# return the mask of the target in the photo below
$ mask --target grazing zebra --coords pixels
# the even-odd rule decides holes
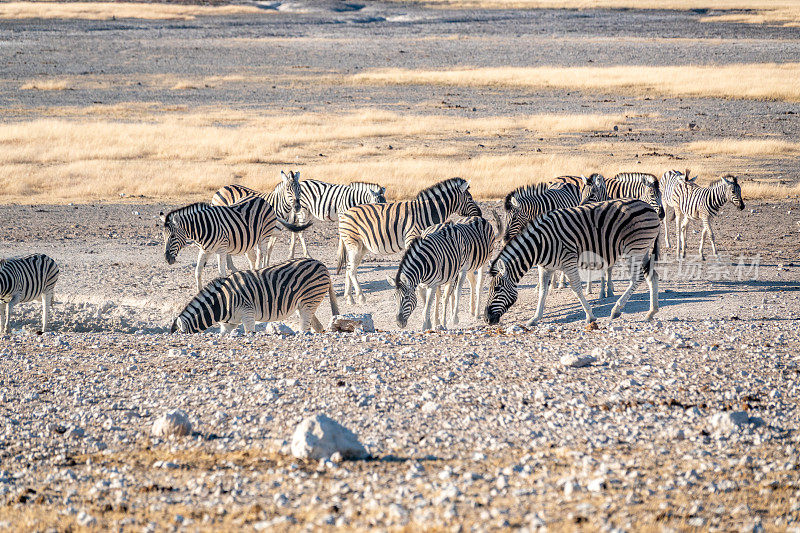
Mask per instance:
[[[317,333],[324,330],[315,314],[326,293],[329,295],[332,315],[338,315],[339,311],[330,276],[325,265],[316,260],[304,258],[289,261],[254,271],[238,271],[227,277],[217,278],[204,287],[183,310],[172,324],[171,332],[194,333],[202,332],[215,324],[220,324],[223,333],[229,332],[242,323],[246,334],[254,331],[255,323],[281,320],[297,310],[303,332],[311,326]]]
[[[696,182],[697,176],[691,179],[689,168],[684,173],[674,170],[670,170],[664,173],[661,180],[662,188],[662,202],[664,213],[664,226],[665,246],[670,247],[668,235],[669,233],[668,222],[676,217],[675,205],[672,200],[677,189],[685,189],[697,187]],[[676,241],[678,238],[676,228]]]
[[[660,232],[660,221],[655,211],[647,204],[639,200],[626,199],[594,203],[554,211],[533,222],[506,244],[489,268],[490,281],[489,300],[486,309],[486,319],[489,324],[497,324],[501,317],[518,299],[517,285],[524,274],[535,265],[539,271],[539,297],[536,314],[527,324],[534,325],[543,314],[550,276],[555,269],[565,273],[585,312],[587,323],[594,322],[595,318],[583,294],[578,268],[607,268],[622,257],[629,257],[631,264],[630,285],[612,309],[611,319],[618,317],[632,293],[641,282],[643,273],[650,287],[650,308],[646,319],[651,319],[658,310],[658,277],[653,264],[658,258],[658,236]]]
[[[429,295],[436,298],[433,325],[439,325],[438,309],[440,292],[443,292],[444,317],[442,323],[446,326],[448,304],[452,304],[452,324],[459,324],[458,312],[461,288],[465,276],[470,282],[470,314],[477,318],[480,313],[480,292],[482,287],[483,267],[488,261],[496,239],[495,229],[483,217],[467,217],[456,224],[450,221],[427,228],[421,237],[413,242],[426,241],[418,246],[410,246],[401,262],[405,267],[405,279],[398,285],[402,273],[399,267],[396,279],[388,278],[390,285],[394,287],[401,302],[398,314],[398,324],[404,327],[410,314],[416,305],[416,299],[412,304],[408,298],[408,291],[418,287],[420,299],[426,299],[424,330],[431,327]],[[460,263],[460,272],[455,277],[447,276],[447,268]],[[414,274],[422,272],[418,282],[413,282]]]
[[[263,193],[242,185],[233,184],[222,187],[213,195],[211,204],[215,206],[224,206],[231,205],[245,199],[253,197],[260,197],[266,200],[273,209],[277,217],[283,221],[288,220],[292,222],[302,209],[301,199],[302,195],[302,188],[300,178],[300,172],[289,171],[288,175],[281,170],[281,181],[268,193]],[[291,239],[289,257],[294,257],[296,231],[284,224],[292,232]],[[268,246],[270,252],[277,238],[277,237],[273,235]],[[229,259],[228,268],[234,267]]]
[[[706,234],[708,234],[714,256],[718,257],[713,231],[711,225],[711,218],[717,215],[726,203],[730,202],[740,210],[744,209],[745,205],[741,195],[741,188],[736,177],[730,174],[724,176],[718,181],[707,187],[677,187],[674,191],[671,201],[675,207],[678,257],[683,258],[686,252],[686,236],[689,220],[701,220],[703,227],[700,239],[699,252],[701,260],[705,260],[704,247]]]
[[[641,200],[651,205],[658,214],[660,219],[664,219],[664,208],[662,202],[662,197],[658,180],[655,175],[647,173],[633,172],[619,173],[605,182],[607,189],[609,199],[613,199],[632,198]]]
[[[421,234],[425,228],[442,222],[455,213],[465,216],[481,216],[481,211],[469,192],[469,183],[461,178],[452,178],[436,184],[420,192],[413,200],[379,204],[363,204],[351,208],[339,217],[339,242],[337,256],[337,274],[346,266],[344,295],[348,303],[354,302],[349,293],[352,285],[356,297],[362,302],[366,301],[356,275],[356,271],[367,250],[374,254],[385,255],[396,253],[406,248],[413,239]]]
[[[352,182],[347,185],[334,184],[316,180],[305,180],[301,183],[301,203],[302,207],[300,219],[305,220],[309,216],[321,221],[336,221],[340,215],[352,207],[363,204],[386,203],[385,194],[386,189],[380,185],[364,182]],[[309,256],[303,232],[299,232],[299,238],[305,257]],[[294,255],[295,238],[292,234],[291,255]]]
[[[46,331],[49,323],[49,313],[53,298],[54,288],[59,276],[59,269],[54,260],[43,254],[35,254],[18,258],[0,259],[0,332],[7,334],[9,330],[10,318],[13,306],[19,303],[27,302],[41,297],[42,303],[42,332]]]
[[[191,240],[200,250],[195,271],[196,285],[198,292],[202,286],[201,280],[203,269],[209,256],[218,253],[218,263],[220,275],[226,275],[227,256],[246,254],[252,269],[257,268],[268,261],[269,249],[268,241],[276,227],[276,218],[274,210],[262,197],[252,197],[227,206],[213,206],[206,203],[196,203],[174,210],[167,214],[161,213],[165,243],[165,258],[168,264],[174,264],[178,253]],[[285,223],[290,229],[298,227]]]
[[[504,244],[511,240],[518,233],[531,221],[553,210],[569,207],[593,201],[602,201],[608,199],[604,177],[599,174],[593,174],[588,178],[584,177],[562,176],[550,183],[524,186],[516,189],[507,195],[504,202],[506,217],[505,233],[503,237]]]

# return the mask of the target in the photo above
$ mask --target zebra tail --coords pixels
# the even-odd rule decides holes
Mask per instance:
[[[651,274],[655,266],[655,263],[659,260],[660,252],[659,241],[660,235],[656,237],[654,242],[653,247],[651,254],[648,254],[643,262],[642,266],[642,270]]]
[[[336,274],[339,275],[346,262],[346,251],[343,239],[340,238],[337,253],[337,259]]]
[[[330,302],[332,317],[340,314],[338,303],[332,281],[330,281],[328,290]]]
[[[313,223],[313,221],[305,224],[294,224],[282,219],[282,218],[278,217],[278,219],[282,225],[292,232],[297,233],[301,232],[305,230],[310,227]]]

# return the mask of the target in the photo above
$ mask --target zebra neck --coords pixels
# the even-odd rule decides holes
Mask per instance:
[[[509,279],[516,283],[535,265],[538,264],[539,252],[538,243],[526,240],[521,240],[519,234],[502,251],[500,257],[506,265],[506,272]]]
[[[724,182],[718,182],[709,188],[709,196],[707,201],[709,210],[712,214],[716,214],[725,204],[728,201],[726,191],[726,187]]]

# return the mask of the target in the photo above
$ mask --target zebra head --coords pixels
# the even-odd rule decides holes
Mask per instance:
[[[298,213],[302,210],[301,201],[301,197],[300,172],[289,171],[288,175],[283,171],[281,171],[281,177],[284,188],[284,204],[292,209],[294,213]]]
[[[385,196],[386,188],[381,186],[379,190],[371,190],[370,192],[372,196],[373,200],[371,203],[379,204],[383,204],[387,203]]]
[[[405,275],[399,273],[395,279],[387,278],[391,286],[395,288],[395,293],[398,309],[396,317],[396,322],[400,328],[405,328],[411,314],[416,307],[418,302],[415,288],[411,282],[407,279]]]
[[[489,286],[489,295],[484,317],[487,324],[492,325],[499,323],[500,317],[516,302],[518,295],[517,284],[511,279],[506,270],[505,264],[499,257],[492,262],[488,272],[490,277]]]
[[[584,185],[581,192],[581,198],[579,204],[582,205],[586,203],[609,200],[604,177],[600,174],[594,173],[587,177],[581,175]]]
[[[645,179],[641,200],[644,201],[653,207],[657,212],[659,219],[663,219],[665,215],[659,183],[655,176],[647,176]]]
[[[511,196],[507,198],[506,207],[506,221],[504,225],[504,232],[502,236],[502,243],[506,244],[515,236],[520,233],[530,219],[530,215],[526,211],[525,207],[516,196]]]
[[[729,201],[740,210],[744,210],[745,205],[741,195],[741,188],[736,177],[729,174],[722,177],[722,181],[724,182],[727,201]]]
[[[0,297],[7,296],[11,294],[12,288],[12,281],[11,276],[9,272],[4,272],[4,267],[7,261],[4,259],[0,259]],[[0,328],[2,325],[0,323]]]
[[[178,216],[171,212],[165,215],[162,211],[160,215],[163,225],[163,234],[165,242],[165,256],[166,262],[170,265],[174,264],[178,254],[181,249],[186,246],[188,238],[185,228],[177,222]]]
[[[189,328],[189,323],[181,317],[177,317],[173,322],[170,329],[170,333],[174,333],[178,332],[183,333],[187,333]]]
[[[459,194],[456,199],[455,212],[464,217],[478,216],[482,216],[482,212],[480,208],[474,200],[469,190],[470,184],[467,180],[461,180],[458,186]]]

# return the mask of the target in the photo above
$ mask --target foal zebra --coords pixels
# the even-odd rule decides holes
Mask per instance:
[[[165,258],[167,263],[171,265],[175,263],[178,253],[191,240],[200,250],[195,271],[196,289],[200,290],[203,269],[210,255],[218,253],[218,264],[220,275],[226,275],[227,256],[246,254],[252,268],[258,268],[263,263],[268,262],[270,246],[266,243],[276,228],[276,218],[274,210],[262,197],[252,197],[228,206],[213,206],[206,203],[195,203],[172,211],[167,214],[161,213],[165,243]]]
[[[335,221],[343,213],[352,207],[363,204],[386,203],[385,194],[386,189],[378,184],[363,182],[352,182],[346,185],[334,184],[316,180],[305,180],[301,183],[301,202],[302,208],[300,216],[303,221],[307,215],[321,221]],[[305,257],[309,256],[303,232],[299,232],[299,238]],[[291,247],[291,255],[294,255],[295,238],[293,233]]]
[[[676,217],[676,229],[677,251],[679,259],[685,257],[686,251],[686,236],[689,220],[701,220],[703,227],[700,239],[699,252],[701,260],[705,260],[704,247],[706,234],[708,234],[714,256],[718,256],[711,223],[711,218],[717,215],[724,205],[729,201],[740,210],[744,210],[745,205],[741,195],[741,188],[736,177],[732,175],[725,175],[717,182],[707,187],[677,187],[674,191],[671,200],[675,207]]]
[[[497,234],[491,224],[483,218],[475,216],[467,218],[457,223],[447,222],[427,228],[421,237],[413,242],[427,241],[416,246],[410,246],[401,262],[406,271],[399,267],[395,279],[389,278],[390,285],[395,288],[398,297],[401,301],[397,323],[404,327],[410,314],[416,305],[416,301],[408,309],[408,285],[412,290],[418,287],[419,299],[426,298],[424,330],[431,327],[429,295],[436,298],[433,322],[434,327],[439,324],[439,293],[443,292],[444,319],[441,324],[446,325],[448,305],[452,303],[452,324],[459,324],[458,314],[461,288],[464,278],[468,279],[470,286],[470,314],[477,318],[480,313],[480,298],[483,276],[483,267],[488,261],[495,244]],[[461,264],[460,273],[454,277],[448,275],[444,271],[454,264]],[[408,283],[409,279],[413,280],[415,272],[422,272],[420,279],[413,283]],[[404,274],[406,283],[397,284]],[[401,314],[404,318],[401,324]]]
[[[59,269],[54,260],[43,254],[35,254],[18,258],[0,259],[0,333],[8,334],[11,314],[14,305],[42,298],[42,332],[46,331],[49,323],[49,313],[53,298],[54,288],[59,276]]]
[[[339,217],[339,242],[337,254],[337,274],[346,266],[344,295],[348,303],[354,302],[349,292],[352,286],[359,301],[364,302],[365,298],[356,276],[357,269],[367,250],[374,254],[385,255],[396,253],[406,248],[414,238],[420,235],[425,228],[442,222],[455,213],[465,216],[481,216],[481,211],[469,192],[469,183],[461,178],[452,178],[436,184],[420,192],[413,200],[379,204],[365,204],[353,207]]]
[[[281,181],[269,193],[263,193],[242,185],[236,184],[227,185],[218,190],[212,197],[211,205],[218,206],[228,206],[247,198],[259,197],[267,201],[274,211],[277,218],[283,221],[288,220],[292,222],[302,208],[301,200],[302,194],[302,188],[300,178],[300,172],[289,171],[288,175],[281,170]],[[292,231],[289,258],[294,256],[296,233],[302,230],[295,230],[285,223],[283,225]],[[268,247],[270,251],[278,237],[274,236],[270,239]],[[229,268],[234,268],[229,258],[228,264]],[[310,227],[310,223],[304,227]]]
[[[340,313],[328,270],[321,262],[306,258],[293,260],[255,271],[240,271],[229,276],[215,279],[199,292],[172,323],[171,332],[194,333],[202,332],[215,324],[220,324],[223,333],[231,332],[239,323],[243,324],[245,333],[254,332],[255,323],[281,320],[296,310],[300,317],[302,331],[308,330],[309,325],[318,333],[324,330],[315,314],[327,291],[333,316]]]
[[[536,314],[527,324],[532,326],[542,317],[550,276],[555,269],[565,273],[585,312],[587,324],[596,320],[583,294],[578,268],[608,268],[623,256],[629,257],[631,265],[630,285],[612,309],[611,319],[618,317],[632,293],[641,282],[643,273],[650,287],[650,308],[646,319],[651,319],[658,310],[658,277],[652,263],[658,259],[658,236],[660,232],[660,221],[655,211],[647,204],[639,200],[626,199],[595,203],[554,211],[533,222],[506,244],[489,268],[490,281],[489,300],[486,309],[486,321],[490,324],[498,323],[502,315],[516,302],[518,295],[517,285],[524,274],[535,265],[539,271],[539,297]]]

